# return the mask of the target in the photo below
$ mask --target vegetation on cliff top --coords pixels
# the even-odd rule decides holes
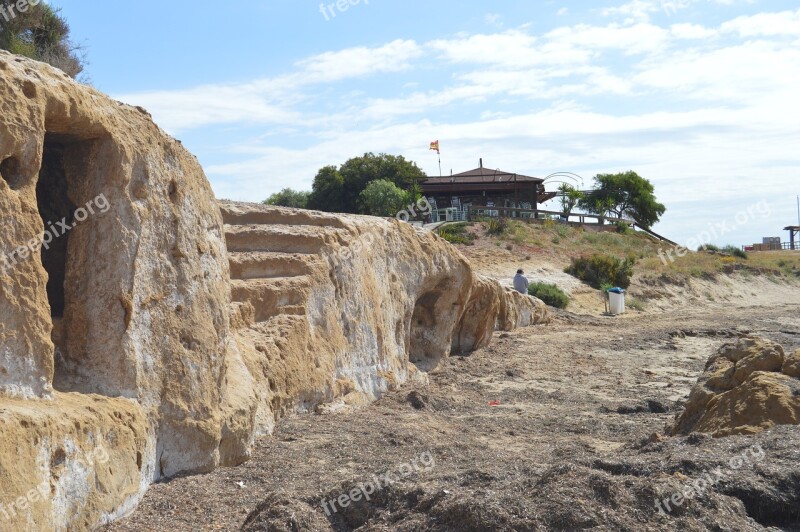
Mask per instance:
[[[47,63],[60,69],[73,78],[77,78],[84,70],[86,63],[82,46],[73,42],[70,37],[70,27],[62,15],[60,9],[54,8],[43,2],[36,4],[28,4],[24,12],[18,9],[19,3],[2,6],[6,10],[4,15],[0,15],[0,49]]]

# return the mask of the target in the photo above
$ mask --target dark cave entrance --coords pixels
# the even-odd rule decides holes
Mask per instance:
[[[72,226],[75,207],[69,199],[67,178],[64,162],[65,154],[69,149],[68,138],[47,134],[45,140],[42,163],[37,186],[37,202],[40,215],[44,223],[44,231],[42,249],[42,264],[48,275],[47,294],[51,309],[51,315],[55,321],[64,317],[66,304],[65,287],[68,252],[69,232],[65,229]]]

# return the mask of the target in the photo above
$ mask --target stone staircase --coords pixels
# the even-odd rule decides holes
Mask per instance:
[[[325,285],[330,283],[330,267],[325,252],[353,239],[353,235],[345,220],[325,213],[293,210],[256,204],[220,202],[231,275],[231,325],[238,337],[250,370],[266,378],[269,408],[273,417],[278,418],[290,411],[305,411],[332,399],[336,392],[332,386],[331,376],[335,373],[333,358],[323,356],[328,328],[321,314],[334,303]]]
[[[306,316],[307,302],[314,279],[314,274],[320,274],[328,265],[321,253],[326,246],[346,238],[348,232],[341,218],[310,212],[301,212],[222,202],[220,206],[225,226],[225,233],[230,265],[234,314],[244,316],[240,324],[250,326],[267,323],[279,316]]]
[[[351,402],[375,400],[388,389],[435,368],[454,349],[462,353],[489,343],[496,326],[508,330],[547,319],[543,303],[501,287],[496,281],[479,278],[455,249],[435,235],[384,219],[299,210],[248,203],[220,201],[231,276],[231,324],[244,365],[257,383],[253,393],[259,395],[259,416],[279,418],[289,411],[307,411],[340,398]]]

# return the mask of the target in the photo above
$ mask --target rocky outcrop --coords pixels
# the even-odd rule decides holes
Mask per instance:
[[[255,406],[259,432],[268,431],[273,419],[288,411],[307,411],[324,404],[325,408],[368,402],[409,379],[422,378],[453,351],[468,351],[487,345],[494,330],[546,322],[548,313],[543,302],[503,288],[496,281],[476,276],[461,253],[433,233],[418,231],[408,224],[369,217],[335,215],[245,203],[221,202],[231,266],[234,321],[244,366],[251,368],[253,396],[262,395]]]
[[[708,361],[703,374],[691,392],[687,405],[676,421],[672,433],[684,435],[694,432],[709,433],[717,437],[738,434],[754,434],[777,425],[800,425],[800,349],[787,358],[782,347],[774,342],[758,338],[744,338],[732,343],[725,344]]]
[[[156,127],[145,111],[116,102],[46,65],[0,52],[0,221],[4,229],[0,233],[0,421],[4,428],[0,468],[0,503],[19,501],[6,529],[79,528],[92,525],[135,505],[149,483],[162,476],[211,469],[220,464],[220,449],[225,439],[220,412],[220,387],[229,343],[229,275],[221,217],[208,183],[196,159]],[[26,505],[31,489],[47,481],[52,494]],[[94,454],[99,445],[114,463],[102,465],[80,458]]]
[[[368,402],[410,379],[422,379],[455,349],[467,350],[487,344],[495,328],[509,328],[547,320],[543,304],[475,276],[465,258],[444,240],[396,221],[217,202],[196,159],[154,125],[146,111],[116,102],[46,65],[0,52],[0,284],[0,479],[1,529],[88,529],[132,509],[152,481],[174,474],[200,472],[245,461],[255,436],[269,432],[280,415]]]

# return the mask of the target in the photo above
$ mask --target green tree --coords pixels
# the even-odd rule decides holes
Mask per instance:
[[[401,156],[367,153],[362,156],[350,159],[338,168],[331,166],[321,169],[315,178],[313,190],[309,204],[310,208],[332,212],[364,213],[364,205],[361,201],[361,194],[372,181],[387,180],[403,190],[413,190],[415,195],[420,193],[418,183],[427,177],[416,164]]]
[[[344,184],[344,180],[341,174],[335,166],[326,166],[319,170],[313,182],[312,191],[308,199],[307,208],[329,212],[354,212],[352,211],[347,211],[343,200]]]
[[[41,1],[35,5],[29,3],[27,11],[21,12],[17,9],[18,3],[0,3],[0,49],[48,63],[60,69],[75,79],[83,72],[85,65],[82,47],[73,43],[70,38],[70,29],[66,21],[60,14],[60,9],[53,8]]]
[[[310,192],[304,191],[296,191],[290,188],[285,188],[279,192],[271,195],[268,199],[263,202],[264,204],[271,205],[288,207],[305,209],[308,205]]]
[[[584,193],[572,186],[564,182],[558,189],[561,194],[560,197],[562,212],[569,215],[576,206],[584,197]]]
[[[391,181],[383,179],[379,179],[370,182],[360,194],[360,200],[366,213],[376,216],[394,217],[411,202],[411,194],[403,190],[397,186]]]
[[[628,216],[644,227],[649,227],[656,224],[667,208],[662,204],[657,202],[652,183],[632,170],[624,173],[612,174],[600,174],[595,177],[595,190],[587,194],[579,203],[580,207],[590,212],[602,215],[612,213],[619,217]]]

